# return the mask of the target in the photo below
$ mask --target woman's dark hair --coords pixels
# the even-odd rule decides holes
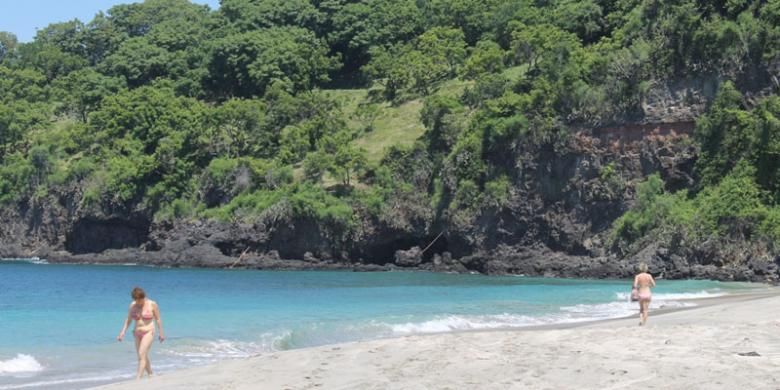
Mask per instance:
[[[135,300],[145,299],[145,293],[143,289],[139,287],[134,287],[131,293],[131,297]]]

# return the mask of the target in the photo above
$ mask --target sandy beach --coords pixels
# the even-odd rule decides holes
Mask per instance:
[[[744,295],[702,300],[699,307],[684,310],[652,313],[647,326],[639,327],[635,318],[599,322],[567,327],[467,332],[414,336],[286,351],[174,372],[143,380],[140,385],[145,389],[489,389],[625,389],[637,387],[655,389],[780,389],[780,295]],[[139,382],[132,381],[99,388],[117,390],[139,388]]]

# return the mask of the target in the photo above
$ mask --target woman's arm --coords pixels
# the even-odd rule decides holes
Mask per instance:
[[[128,313],[123,325],[122,329],[116,339],[120,342],[123,340],[126,331],[129,326],[131,321],[132,321],[130,313],[130,309],[128,309]]]
[[[165,340],[164,332],[163,328],[163,324],[160,313],[159,306],[155,303],[153,307],[153,310],[154,316],[159,328],[159,339],[161,343]]]
[[[654,287],[656,286],[656,284],[653,277],[652,276],[651,274],[650,277],[651,286]]]
[[[636,275],[634,279],[633,286],[631,286],[635,289],[638,288],[638,277],[640,276]]]

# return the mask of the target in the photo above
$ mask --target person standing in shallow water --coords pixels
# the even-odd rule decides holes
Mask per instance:
[[[147,298],[143,289],[136,287],[131,291],[131,296],[133,300],[129,307],[127,316],[122,329],[116,338],[120,343],[123,339],[126,331],[132,321],[135,321],[135,327],[133,331],[138,359],[137,379],[141,378],[146,371],[148,377],[152,375],[151,363],[148,356],[154,338],[155,326],[154,322],[156,321],[159,331],[159,341],[162,343],[165,339],[162,322],[159,309],[157,303]]]
[[[635,277],[633,284],[633,288],[637,290],[638,294],[638,299],[640,307],[640,326],[645,324],[648,318],[649,306],[651,299],[651,288],[656,286],[653,276],[648,273],[648,266],[644,263],[640,263],[638,267],[639,273]]]

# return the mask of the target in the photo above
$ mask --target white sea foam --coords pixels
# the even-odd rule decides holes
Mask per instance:
[[[57,386],[72,385],[82,383],[89,383],[102,382],[106,383],[115,382],[124,379],[128,379],[134,377],[130,374],[123,374],[119,375],[110,375],[94,376],[80,377],[61,379],[57,379],[8,385],[0,385],[0,390],[9,390],[31,388],[35,388],[47,386]]]
[[[24,354],[18,354],[15,358],[4,360],[0,360],[0,376],[5,375],[27,374],[39,372],[44,370],[44,368],[33,356]]]
[[[629,301],[629,294],[617,293],[618,300],[610,302],[594,304],[580,304],[560,307],[559,312],[536,316],[521,315],[507,313],[496,315],[451,315],[420,322],[410,322],[399,324],[386,324],[391,328],[393,333],[399,335],[433,333],[440,333],[463,330],[514,328],[533,326],[584,322],[620,318],[637,314],[637,303]],[[655,294],[650,305],[651,309],[668,308],[678,308],[696,306],[690,302],[682,302],[678,301],[722,296],[726,293],[701,291],[696,293],[677,293]]]
[[[571,313],[574,318],[579,321],[590,321],[619,318],[637,314],[638,306],[636,302],[631,302],[625,300],[621,301],[598,304],[581,304],[561,307],[561,312]],[[678,308],[696,306],[692,303],[673,301],[668,301],[657,299],[650,303],[650,309],[669,308]]]
[[[50,264],[45,259],[41,259],[37,257],[33,257],[29,258],[0,258],[0,261],[15,262],[24,262],[34,264]]]
[[[545,324],[545,320],[540,317],[533,317],[522,315],[501,314],[497,315],[466,316],[462,315],[452,315],[421,322],[411,322],[399,324],[389,324],[394,334],[400,335],[413,334],[440,333],[463,330],[494,329],[530,326]]]
[[[162,349],[161,352],[167,355],[183,358],[194,362],[241,358],[251,357],[263,352],[267,352],[271,350],[265,343],[250,342],[221,339],[215,340],[195,341],[173,347]]]
[[[728,295],[724,292],[716,291],[698,291],[700,292],[684,293],[653,293],[653,300],[663,301],[682,300],[689,300],[709,298],[718,297]],[[616,297],[620,300],[626,301],[629,300],[630,294],[629,292],[620,292],[616,293]]]

